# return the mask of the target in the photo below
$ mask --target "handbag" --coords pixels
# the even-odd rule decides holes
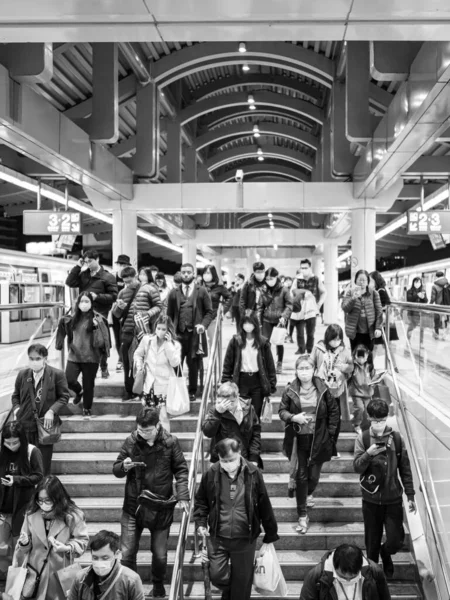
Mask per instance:
[[[36,598],[38,593],[42,574],[48,561],[49,556],[53,548],[51,544],[46,557],[43,562],[42,568],[39,572],[32,566],[28,564],[26,568],[27,573],[24,584],[22,589],[21,600],[30,600]]]
[[[172,416],[179,416],[190,411],[190,403],[188,391],[185,380],[182,376],[180,365],[177,369],[179,376],[174,369],[174,375],[169,379],[166,402],[167,413]]]
[[[138,497],[138,508],[136,509],[135,516],[139,526],[145,527],[151,529],[156,529],[160,530],[169,528],[173,521],[174,510],[178,500],[174,495],[168,498],[152,492],[148,490],[144,490]]]
[[[282,326],[277,326],[273,328],[270,339],[270,343],[276,346],[284,345],[287,332],[286,328]]]
[[[5,589],[5,594],[13,600],[21,600],[22,592],[27,575],[27,570],[26,563],[27,565],[28,556],[26,556],[22,566],[9,566],[8,571]]]
[[[133,390],[132,388],[133,393],[139,395],[143,394],[144,386],[147,370],[146,363],[150,347],[151,339],[149,339],[147,347],[144,354],[143,365],[143,369],[134,373],[134,379]]]
[[[273,412],[270,397],[265,397],[263,403],[260,420],[261,423],[272,423],[273,417]]]
[[[83,570],[80,564],[74,562],[73,553],[71,550],[70,555],[70,561],[69,565],[60,570],[56,572],[56,578],[61,588],[60,593],[58,593],[58,600],[66,600],[69,596],[71,588],[79,572]],[[66,561],[66,558],[63,559]]]
[[[58,415],[55,414],[52,427],[49,430],[44,427],[44,418],[39,418],[34,397],[30,395],[33,412],[37,427],[38,437],[39,441],[39,445],[52,445],[60,441],[61,437],[61,421]]]

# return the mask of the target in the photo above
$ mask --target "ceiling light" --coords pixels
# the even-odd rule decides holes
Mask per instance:
[[[272,229],[274,229],[274,225],[272,222],[270,225],[271,230]]]
[[[249,104],[255,104],[255,100],[253,95],[251,94],[249,94],[247,98],[248,105]]]
[[[256,105],[254,104],[250,104],[249,107],[250,110],[256,110]]]
[[[272,219],[273,216],[272,213],[269,213],[268,216],[269,219]]]
[[[278,245],[276,244],[274,244],[273,247],[274,250],[278,250]]]
[[[258,156],[258,160],[261,162],[264,161],[264,156]]]
[[[260,136],[260,130],[258,125],[256,123],[253,128],[253,134],[255,138],[259,138]]]
[[[248,72],[250,69],[249,65],[248,64],[244,64],[242,68],[242,69],[244,72]]]
[[[239,46],[239,52],[241,53],[245,53],[247,51],[246,44],[244,43],[240,43]]]
[[[261,156],[263,155],[263,151],[262,148],[258,148],[257,153],[260,157]]]

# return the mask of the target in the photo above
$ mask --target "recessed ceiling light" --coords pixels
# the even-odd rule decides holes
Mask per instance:
[[[256,110],[256,105],[254,104],[250,104],[249,107],[250,110]]]
[[[242,69],[244,72],[248,72],[250,70],[250,66],[248,64],[244,64],[242,67]]]
[[[240,43],[239,46],[239,52],[241,53],[245,53],[247,51],[246,44],[244,43]]]
[[[269,219],[272,219],[273,216],[272,213],[269,213],[268,216]]]
[[[260,157],[261,156],[263,155],[263,151],[262,148],[258,148],[257,153]]]
[[[253,128],[253,134],[255,138],[259,138],[260,136],[260,130],[258,125],[256,123]]]
[[[247,100],[249,105],[250,104],[254,104],[255,102],[254,96],[251,94],[249,94]]]

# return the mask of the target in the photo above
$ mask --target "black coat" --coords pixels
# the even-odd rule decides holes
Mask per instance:
[[[205,288],[196,284],[193,293],[193,307],[194,312],[193,317],[194,331],[193,329],[194,341],[192,345],[192,358],[196,358],[199,347],[201,338],[204,356],[206,356],[208,347],[206,335],[206,331],[213,319],[213,310],[210,296]],[[172,320],[176,331],[178,331],[178,325],[180,310],[182,290],[179,288],[171,290],[167,299],[167,314]],[[203,325],[205,332],[201,337],[196,333],[195,325]]]
[[[205,288],[208,292],[210,296],[212,305],[213,313],[213,320],[217,317],[218,307],[221,302],[223,306],[223,314],[225,315],[229,310],[231,306],[233,298],[231,293],[225,285],[217,284],[210,287],[206,284]]]
[[[79,288],[79,293],[86,292],[92,292],[98,295],[94,301],[94,310],[100,313],[103,317],[107,318],[109,312],[118,295],[118,288],[116,278],[102,267],[95,275],[91,275],[89,268],[82,272],[80,266],[76,265],[69,273],[66,280],[66,285],[72,288]]]
[[[252,274],[248,280],[244,284],[241,290],[239,305],[241,317],[245,316],[247,310],[256,313],[257,309],[257,289],[260,289],[262,291],[266,290],[267,288],[264,282],[258,282],[253,274]]]
[[[249,528],[249,541],[255,540],[261,532],[261,522],[265,532],[263,543],[273,543],[279,539],[277,524],[269,496],[265,486],[262,474],[256,466],[242,459],[244,473],[245,499]],[[218,536],[220,508],[220,463],[214,463],[203,476],[195,497],[194,520],[197,528],[201,526],[205,527],[209,526],[210,535],[214,538]]]
[[[125,441],[113,468],[113,474],[120,479],[126,477],[125,497],[122,511],[134,517],[138,504],[138,498],[141,492],[147,490],[160,495],[168,499],[172,496],[173,488],[173,481],[175,477],[178,500],[189,500],[188,483],[188,467],[184,456],[177,438],[161,428],[153,446],[149,446],[147,442],[140,437],[137,432],[133,432]],[[123,468],[123,461],[128,457],[137,462],[145,462],[147,466],[134,468],[126,473]]]
[[[265,338],[261,336],[261,346],[258,352],[257,358],[259,370],[259,377],[264,396],[268,396],[276,392],[277,382],[276,371],[270,342]],[[239,382],[242,360],[242,351],[240,345],[240,335],[233,335],[228,345],[225,356],[222,374],[222,383],[231,381],[239,386]]]
[[[50,409],[54,412],[56,419],[59,419],[59,414],[61,410],[68,402],[70,396],[66,377],[63,371],[50,366],[46,364],[42,382],[42,390],[39,417],[44,417],[45,413]],[[32,408],[31,398],[35,398],[34,384],[33,379],[33,371],[29,368],[25,368],[19,372],[16,379],[14,391],[12,397],[12,402],[13,410],[19,409],[15,418],[21,422],[27,432],[36,432],[37,428]]]
[[[310,457],[310,464],[316,464],[326,462],[330,460],[334,450],[334,437],[340,418],[339,412],[335,398],[331,397],[322,381],[318,378],[314,378],[314,382],[319,393],[319,399],[317,404],[315,429],[313,439]],[[293,382],[288,384],[283,393],[278,415],[285,424],[285,435],[283,447],[284,451],[290,460],[293,444],[296,434],[292,422],[292,417],[302,412],[300,396],[300,383],[297,377]]]

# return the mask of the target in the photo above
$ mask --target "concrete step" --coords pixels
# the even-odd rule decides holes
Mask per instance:
[[[70,433],[64,434],[60,442],[55,445],[55,452],[119,452],[126,437],[123,433],[103,433],[100,435],[94,432],[86,433]],[[284,432],[275,432],[273,433],[268,433],[262,436],[262,452],[281,452],[284,436]],[[355,433],[344,433],[339,437],[338,444],[338,452],[352,452],[354,448]],[[195,432],[181,432],[176,435],[180,442],[181,448],[185,453],[191,451],[195,436]],[[205,439],[208,445],[210,440]],[[91,420],[95,422],[95,417]],[[207,444],[205,447],[210,448]]]
[[[310,569],[320,561],[324,554],[324,550],[312,550],[304,551],[300,550],[280,551],[277,550],[277,555],[286,581],[292,581],[303,580]],[[396,581],[410,581],[414,579],[415,570],[415,566],[412,555],[408,553],[399,553],[393,557],[395,570],[394,572]],[[201,581],[203,575],[201,561],[200,557],[195,559],[190,552],[187,552],[185,558],[183,572],[185,582],[192,581]],[[137,563],[138,571],[143,581],[149,581],[150,575],[151,553],[144,550],[138,553]],[[172,574],[172,568],[175,555],[175,551],[169,551],[168,556],[168,566],[167,573],[168,581]],[[83,555],[79,560],[81,564],[86,566],[90,564],[91,560],[90,552]]]
[[[310,511],[309,515],[312,522],[322,523],[333,522],[347,523],[352,522],[362,522],[362,506],[360,497],[347,497],[330,498],[316,497],[315,507]],[[87,522],[107,521],[112,523],[120,521],[123,503],[123,493],[116,496],[101,497],[87,496],[73,498],[76,503],[85,513]],[[278,523],[289,522],[294,522],[298,519],[295,499],[284,496],[272,496],[271,500]],[[174,518],[177,523],[181,517],[181,510],[176,507]]]
[[[72,496],[120,496],[124,490],[125,478],[119,479],[112,475],[88,474],[83,475],[60,475],[61,482],[66,486],[68,493]],[[353,473],[323,473],[315,493],[316,497],[341,497],[350,496],[354,497],[360,495],[360,489],[358,475]],[[288,474],[267,474],[264,478],[267,490],[270,496],[280,496],[287,495]]]
[[[113,452],[58,452],[53,455],[52,464],[52,473],[59,475],[64,474],[110,474],[112,470],[112,466],[117,457],[117,453]],[[275,453],[266,453],[261,456],[264,464],[264,474],[273,473],[289,473],[289,462],[282,452]],[[343,452],[339,459],[327,462],[323,465],[322,472],[353,472],[353,454],[349,452]],[[190,464],[192,453],[186,451],[185,456],[188,464]]]

